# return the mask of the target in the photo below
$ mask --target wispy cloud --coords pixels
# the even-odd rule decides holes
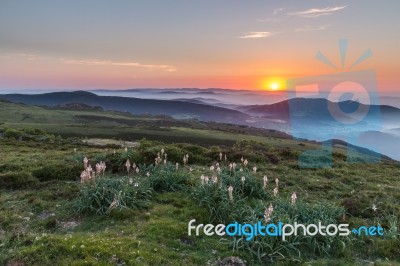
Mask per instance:
[[[336,7],[316,8],[312,8],[307,10],[294,12],[286,13],[290,16],[296,16],[308,18],[314,18],[322,16],[330,15],[338,11],[342,10],[348,6],[336,6]]]
[[[25,60],[31,61],[44,60],[49,60],[57,62],[60,62],[64,64],[72,64],[92,66],[112,66],[131,67],[142,68],[150,70],[156,70],[169,72],[173,72],[177,70],[175,66],[164,64],[145,64],[137,62],[123,61],[100,60],[96,59],[82,59],[60,58],[55,57],[43,56],[38,54],[22,53],[6,53],[4,54],[0,54],[0,58],[7,59],[19,58]]]
[[[118,61],[101,60],[91,59],[80,60],[72,59],[68,59],[62,58],[61,60],[63,63],[70,64],[86,65],[91,66],[115,66],[134,67],[145,68],[151,70],[159,70],[171,72],[176,71],[176,69],[174,66],[162,64],[144,64],[136,62]]]
[[[307,25],[305,26],[300,28],[296,28],[295,31],[297,32],[301,32],[318,31],[327,29],[330,25],[314,26]]]
[[[274,8],[273,15],[277,15],[279,13],[285,10],[285,8],[276,8],[275,10]]]
[[[265,38],[270,37],[276,34],[277,33],[267,32],[249,32],[247,35],[241,36],[238,38],[245,39],[261,38]]]

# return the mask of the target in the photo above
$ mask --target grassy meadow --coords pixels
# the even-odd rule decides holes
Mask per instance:
[[[400,163],[386,159],[378,163],[362,163],[369,156],[352,150],[351,155],[359,159],[359,163],[346,163],[347,150],[341,146],[334,147],[333,168],[305,169],[298,166],[298,157],[301,151],[320,148],[318,143],[294,140],[279,132],[192,120],[182,121],[160,116],[135,116],[118,112],[103,112],[96,110],[70,110],[36,107],[0,102],[0,265],[228,265],[228,259],[253,265],[400,265],[400,178]],[[386,235],[378,237],[355,236],[341,237],[290,237],[285,241],[272,237],[257,237],[245,242],[244,237],[188,236],[187,229],[189,220],[196,219],[196,223],[221,223],[262,221],[265,209],[271,204],[274,208],[270,218],[274,221],[313,223],[349,223],[351,227],[381,224]],[[96,164],[104,161],[106,168],[98,171],[95,178],[81,184],[85,156],[96,172]],[[274,196],[275,178],[279,181],[279,191]],[[297,202],[291,205],[291,194],[297,193]]]

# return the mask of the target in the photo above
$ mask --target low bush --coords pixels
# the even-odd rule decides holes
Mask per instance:
[[[0,188],[15,189],[24,188],[28,188],[34,186],[38,183],[38,179],[37,179],[27,172],[7,172],[5,173],[0,173]]]
[[[80,176],[80,174],[82,170],[82,166],[77,164],[72,166],[61,164],[56,164],[52,165],[47,165],[41,168],[37,169],[32,172],[32,175],[41,181],[58,180],[78,180]]]

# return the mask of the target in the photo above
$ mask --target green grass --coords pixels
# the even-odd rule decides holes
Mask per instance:
[[[272,257],[258,259],[257,252],[252,253],[257,242],[234,246],[231,239],[200,236],[187,236],[187,223],[193,218],[198,223],[208,223],[216,218],[261,219],[262,209],[272,201],[276,207],[276,216],[293,220],[293,214],[306,213],[308,218],[328,210],[345,210],[345,214],[334,218],[351,226],[381,224],[388,232],[387,236],[374,238],[365,237],[346,239],[344,248],[328,250],[329,255],[307,250],[314,245],[322,247],[322,242],[292,241],[304,245],[299,258],[296,249],[274,259],[271,263],[278,265],[361,265],[372,263],[379,265],[400,265],[399,221],[400,217],[400,164],[385,160],[376,164],[346,163],[346,148],[338,147],[334,149],[333,167],[324,169],[303,169],[298,166],[298,155],[304,150],[320,148],[316,143],[292,140],[276,133],[234,126],[194,121],[177,121],[169,118],[137,116],[121,113],[46,109],[0,102],[0,132],[7,128],[14,128],[22,138],[0,138],[0,265],[205,265],[230,256],[238,256],[252,265],[260,265],[271,262]],[[79,177],[74,171],[80,167],[85,155],[93,164],[101,160],[107,163],[106,177],[113,180],[103,186],[114,186],[119,179],[129,182],[124,168],[127,158],[141,168],[139,180],[145,180],[152,191],[147,206],[131,205],[99,214],[75,211],[77,200],[82,193]],[[240,174],[234,177],[224,170],[225,186],[234,181],[237,209],[216,208],[220,206],[231,206],[225,190],[204,190],[199,179],[202,174],[212,176],[209,167],[219,160],[219,152],[227,155],[229,161],[220,163],[225,169],[230,161],[239,163],[242,156],[250,160],[249,169],[257,165],[257,173],[245,172],[246,180],[258,185],[241,188]],[[165,149],[170,164],[167,168],[151,166],[161,148]],[[280,177],[279,200],[271,197],[274,177]],[[294,209],[287,205],[294,190],[302,203]],[[270,181],[266,195],[262,194],[259,186],[265,173]],[[82,137],[114,139],[86,143]],[[124,151],[123,141],[136,141],[134,147]],[[182,168],[182,157],[189,153],[189,166]],[[180,163],[179,172],[175,171],[175,161]],[[277,249],[287,244],[277,242]],[[145,175],[148,170],[152,174],[149,178]],[[375,203],[377,212],[371,209]],[[43,130],[35,132],[34,127]],[[104,204],[108,207],[110,198]],[[364,154],[355,154],[361,158]]]
[[[187,167],[181,170],[190,182],[176,190],[166,185],[152,196],[150,206],[145,209],[130,209],[114,210],[105,215],[81,214],[74,212],[74,203],[79,194],[79,181],[54,180],[37,182],[31,186],[15,189],[2,189],[0,199],[0,263],[23,263],[27,265],[114,265],[118,263],[129,265],[174,265],[178,264],[201,265],[232,255],[238,256],[252,264],[261,264],[246,248],[232,249],[229,243],[216,237],[187,237],[187,222],[192,219],[205,223],[210,222],[210,211],[206,206],[198,204],[196,198],[192,198],[189,191],[198,181],[202,173],[209,174],[209,163],[199,164],[195,161],[216,161],[219,153],[211,148],[202,148],[184,144],[162,144],[158,142],[141,141],[139,147],[127,152],[120,148],[114,156],[111,148],[99,148],[80,144],[6,140],[1,140],[0,174],[6,172],[24,172],[31,173],[44,166],[64,163],[71,165],[81,161],[83,154],[90,159],[103,158],[107,159],[109,176],[112,163],[122,164],[127,156],[144,156],[148,153],[152,154],[163,146],[166,152],[179,158],[189,150],[207,158],[190,156],[189,162],[194,171],[190,174]],[[327,201],[347,209],[345,221],[352,225],[373,224],[379,219],[384,226],[389,227],[388,214],[392,213],[396,222],[399,218],[400,208],[398,204],[400,197],[399,165],[393,163],[371,164],[347,164],[337,157],[333,168],[316,170],[298,168],[294,159],[272,146],[274,155],[279,158],[279,163],[273,164],[266,159],[257,163],[258,170],[255,178],[261,182],[262,174],[268,174],[272,191],[272,178],[277,175],[280,180],[280,198],[289,200],[290,194],[295,190],[304,204],[317,204]],[[390,265],[399,262],[400,242],[398,236],[393,238],[371,239],[366,238],[347,243],[348,250],[327,256],[305,253],[301,258],[289,252],[283,260],[279,259],[274,260],[275,264],[299,262],[315,265],[363,264],[367,261]],[[257,158],[253,153],[259,144],[254,144],[250,151],[248,144],[239,143],[230,148],[224,147],[219,148],[228,154],[240,153],[247,158]],[[114,178],[119,178],[123,172],[123,166],[118,168]],[[165,175],[153,170],[154,180]],[[172,182],[176,179],[162,179],[156,182]],[[372,204],[376,204],[378,212],[374,213],[371,209]],[[265,200],[265,205],[272,200],[269,196]],[[148,155],[148,164],[154,160]],[[121,158],[113,162],[113,156]],[[174,167],[169,171],[174,172]]]

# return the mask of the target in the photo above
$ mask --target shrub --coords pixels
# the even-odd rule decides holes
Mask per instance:
[[[8,172],[4,173],[0,173],[0,187],[3,188],[12,188],[10,189],[27,188],[33,186],[38,183],[38,180],[31,175],[30,173],[26,172]]]
[[[57,164],[53,165],[47,165],[39,169],[32,171],[32,175],[41,181],[58,180],[75,180],[79,179],[80,174],[82,170],[82,166],[80,165],[76,165],[70,166],[62,164]]]
[[[150,185],[154,190],[158,192],[177,191],[183,190],[186,187],[188,179],[187,175],[181,171],[177,172],[175,166],[168,163],[166,166],[161,166],[155,167],[151,174],[149,179]],[[143,171],[150,171],[150,168]],[[143,167],[140,169],[144,169]]]

